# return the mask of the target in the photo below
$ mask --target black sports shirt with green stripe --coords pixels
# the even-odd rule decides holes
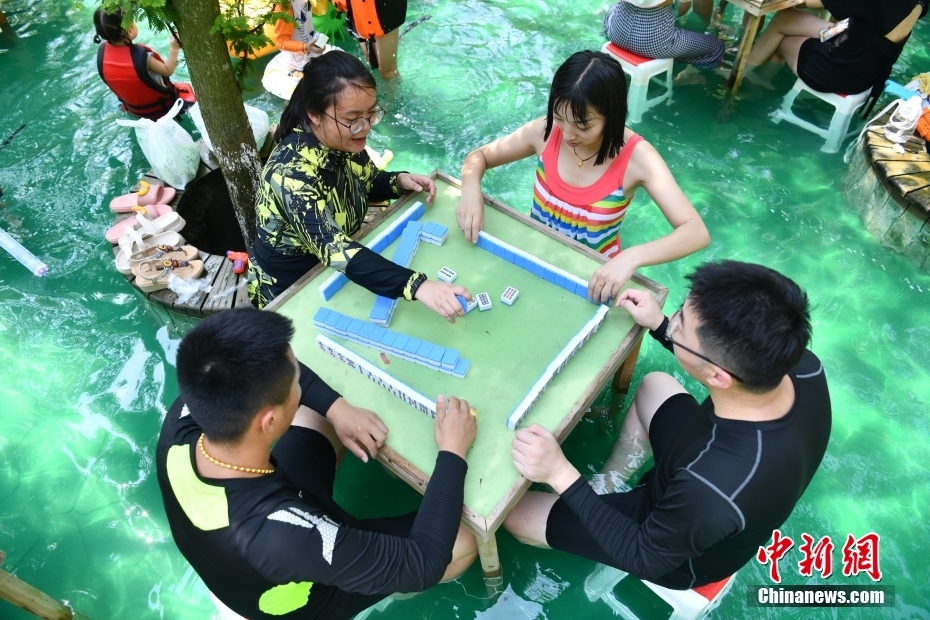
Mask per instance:
[[[255,478],[207,479],[197,474],[194,455],[201,429],[178,398],[167,413],[158,442],[156,460],[158,478],[171,531],[178,548],[214,594],[233,611],[251,620],[332,618],[333,589],[365,595],[388,595],[395,592],[421,591],[438,583],[451,560],[463,502],[463,485],[467,467],[464,460],[450,452],[439,452],[431,481],[407,538],[367,531],[339,522],[292,482],[280,466],[271,474]]]

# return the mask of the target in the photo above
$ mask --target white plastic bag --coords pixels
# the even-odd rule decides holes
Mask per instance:
[[[262,110],[248,105],[244,105],[255,141],[258,149],[261,149],[269,131],[270,125],[268,114]],[[189,109],[188,113],[199,131],[204,142],[209,150],[213,151],[212,143],[207,133],[206,129],[198,103],[197,103]]]
[[[117,124],[127,127],[134,127],[138,142],[155,175],[172,187],[183,190],[189,182],[195,178],[200,162],[199,150],[190,135],[174,120],[184,104],[183,99],[178,99],[167,114],[155,121],[147,119],[129,120],[116,120]]]

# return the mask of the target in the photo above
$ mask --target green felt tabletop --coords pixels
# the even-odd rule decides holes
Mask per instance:
[[[462,284],[475,295],[487,291],[493,302],[492,309],[481,313],[477,308],[453,325],[418,302],[399,301],[389,329],[456,350],[472,364],[464,380],[390,355],[386,364],[378,351],[336,336],[330,337],[431,399],[440,393],[465,398],[478,410],[478,436],[467,458],[469,469],[465,489],[465,505],[486,518],[518,479],[509,452],[514,432],[506,429],[505,421],[562,348],[595,314],[597,306],[467,242],[456,224],[454,212],[461,191],[437,179],[437,197],[419,221],[441,223],[449,228],[448,238],[442,247],[420,242],[412,267],[435,279],[439,268],[447,266],[459,274],[455,284]],[[297,357],[313,369],[352,403],[378,412],[390,430],[386,443],[427,475],[433,471],[437,450],[433,437],[432,420],[355,371],[318,349],[315,340],[319,333],[311,319],[321,306],[366,321],[376,296],[351,282],[325,303],[318,288],[334,271],[328,268],[275,309],[294,320],[297,329],[293,345]],[[636,326],[624,309],[613,308],[601,328],[568,363],[525,418],[521,426],[537,423],[553,431],[603,368],[626,335]],[[485,231],[588,281],[598,262],[493,208],[485,207]],[[499,298],[508,285],[521,291],[513,306],[506,306]],[[369,241],[407,209],[404,205],[362,240]],[[382,253],[390,259],[398,241]]]

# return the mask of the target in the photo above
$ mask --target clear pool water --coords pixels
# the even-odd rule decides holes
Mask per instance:
[[[96,73],[90,19],[93,6],[72,11],[70,1],[6,0],[2,5],[19,38],[0,42],[0,140],[26,125],[0,152],[0,224],[50,265],[49,277],[35,278],[3,255],[0,261],[0,548],[8,553],[4,568],[97,619],[209,618],[214,612],[203,587],[171,542],[153,472],[153,452],[162,414],[177,393],[173,363],[179,336],[158,324],[111,266],[112,253],[102,237],[112,218],[106,205],[148,169],[132,136],[113,122],[122,116]],[[840,157],[821,154],[819,138],[789,125],[773,125],[767,118],[793,80],[781,74],[776,94],[744,84],[736,110],[724,125],[717,121],[722,81],[676,89],[673,105],[655,109],[635,128],[655,145],[707,222],[714,243],[700,255],[643,273],[671,286],[670,307],[681,301],[685,273],[702,260],[727,257],[762,262],[789,274],[807,289],[815,307],[813,349],[825,362],[834,405],[834,429],[824,464],[783,530],[799,542],[801,533],[833,536],[835,569],[846,534],[880,533],[882,583],[896,586],[895,608],[778,611],[749,608],[742,588],[728,595],[715,618],[790,617],[930,618],[930,529],[927,525],[930,379],[929,276],[878,246],[842,196],[846,168]],[[601,45],[599,25],[607,0],[550,3],[537,0],[410,0],[410,18],[433,16],[406,35],[401,48],[402,82],[381,88],[381,102],[390,113],[373,138],[375,147],[393,149],[397,169],[457,171],[466,152],[542,113],[552,72],[572,51]],[[498,538],[506,581],[521,598],[541,604],[546,618],[611,618],[603,602],[588,603],[582,585],[594,564],[561,553],[528,548],[503,532]],[[349,458],[337,482],[338,498],[361,516],[407,511],[418,505],[419,495],[375,466]],[[387,608],[378,618],[472,618],[492,606],[475,565],[463,578]],[[565,444],[580,470],[594,473],[607,455],[625,405],[607,393]],[[526,161],[489,173],[485,191],[525,211],[530,202],[533,162]],[[668,225],[646,197],[639,195],[624,224],[627,245],[662,235]],[[894,72],[900,81],[930,67],[930,23],[921,23]],[[656,368],[682,375],[665,351],[647,342],[633,380]],[[738,586],[766,582],[765,568],[753,562],[739,573]],[[283,102],[256,90],[248,102],[277,115]],[[808,583],[798,575],[794,549],[781,567],[787,584]],[[143,28],[141,39],[164,51],[164,37]],[[870,584],[870,578],[833,576],[828,584]],[[0,601],[0,619],[29,617]],[[726,20],[736,26],[740,13],[732,6]]]

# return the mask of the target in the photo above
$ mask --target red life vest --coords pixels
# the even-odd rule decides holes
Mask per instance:
[[[105,42],[98,47],[97,68],[101,78],[121,102],[123,110],[134,116],[156,120],[168,112],[180,94],[177,89],[167,78],[163,78],[165,83],[160,83],[151,76],[147,67],[148,53],[151,52],[157,60],[161,61],[161,57],[155,52],[144,46],[136,45],[117,46]]]

